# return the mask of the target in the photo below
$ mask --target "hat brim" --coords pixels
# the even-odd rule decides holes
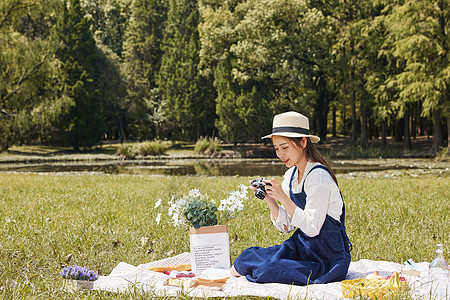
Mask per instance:
[[[285,132],[278,132],[274,134],[271,134],[261,137],[261,139],[271,138],[274,136],[281,136],[294,138],[305,137],[309,137],[312,143],[317,143],[320,141],[320,137],[313,135],[308,135],[299,133]]]

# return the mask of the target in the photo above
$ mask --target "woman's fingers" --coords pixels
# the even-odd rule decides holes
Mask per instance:
[[[251,190],[256,191],[256,186],[255,188],[252,184],[252,180],[249,180],[249,187]]]
[[[267,183],[266,184],[265,188],[268,195],[269,196],[275,199],[276,199],[283,195],[284,193],[284,192],[281,187],[281,185],[273,178],[268,179],[263,181]]]
[[[267,190],[271,190],[275,187],[279,186],[278,182],[274,179],[272,178],[270,178],[263,181],[264,182],[266,183],[266,188]]]

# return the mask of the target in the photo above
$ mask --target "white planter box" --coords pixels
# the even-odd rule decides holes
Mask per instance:
[[[94,281],[80,280],[67,279],[66,281],[65,279],[65,286],[66,290],[70,292],[74,292],[88,290],[92,290],[94,286]]]

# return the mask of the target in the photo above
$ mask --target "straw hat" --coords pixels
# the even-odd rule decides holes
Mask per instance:
[[[309,121],[307,117],[299,113],[292,111],[287,112],[275,115],[273,121],[273,125],[272,134],[266,135],[260,139],[270,138],[275,135],[279,136],[292,137],[294,138],[299,137],[309,137],[312,143],[316,143],[320,141],[319,137],[314,135],[310,135],[309,126]]]

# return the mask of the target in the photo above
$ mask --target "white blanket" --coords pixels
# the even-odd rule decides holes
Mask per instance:
[[[272,297],[280,299],[293,299],[297,298],[302,299],[306,298],[311,299],[343,299],[340,282],[303,286],[299,286],[273,283],[269,284],[258,284],[247,281],[245,277],[236,278],[232,277],[227,280],[221,291],[214,291],[195,288],[185,288],[182,292],[180,287],[164,286],[163,283],[169,277],[165,274],[146,270],[147,267],[161,266],[167,266],[190,263],[190,253],[182,253],[182,254],[169,258],[140,265],[136,267],[126,263],[122,262],[117,265],[108,276],[102,276],[95,282],[94,289],[115,292],[121,292],[131,289],[137,289],[150,292],[157,296],[175,296],[181,292],[186,293],[190,296],[194,297],[225,297],[242,296],[246,295],[251,296]],[[397,263],[384,261],[363,260],[351,263],[349,269],[346,279],[353,279],[362,278],[371,273],[377,271],[383,276],[391,275],[393,271],[400,273],[405,266]],[[409,283],[414,290],[413,295],[419,296],[426,293],[421,282],[419,277]],[[426,269],[429,263],[419,263],[418,265]]]

